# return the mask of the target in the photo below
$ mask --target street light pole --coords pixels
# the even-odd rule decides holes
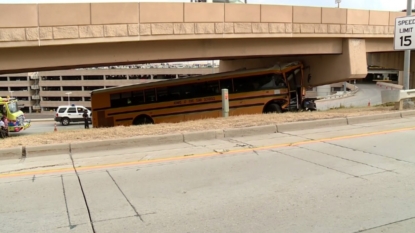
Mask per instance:
[[[68,95],[68,106],[70,106],[70,95],[73,93],[71,92],[66,92],[68,93],[64,93]]]
[[[15,91],[9,91],[10,93],[10,98],[13,98],[13,92]]]
[[[404,90],[408,90],[409,88],[410,70],[410,60],[411,50],[405,50],[404,53],[404,61],[403,84]],[[407,9],[406,14],[407,16],[411,16],[412,14],[412,0],[407,0]]]
[[[335,0],[335,4],[336,2],[338,6],[339,9],[340,7],[341,0]]]

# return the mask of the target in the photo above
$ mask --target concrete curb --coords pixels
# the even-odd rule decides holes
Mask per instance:
[[[26,157],[34,157],[51,155],[68,154],[69,154],[70,148],[70,147],[69,143],[65,143],[61,144],[42,145],[36,146],[26,146],[25,148],[26,153]]]
[[[0,160],[18,159],[21,159],[23,155],[24,151],[22,146],[18,146],[20,147],[7,148],[3,149],[0,150]]]
[[[350,125],[357,124],[368,123],[377,121],[390,120],[400,118],[402,118],[401,112],[397,112],[395,113],[389,113],[374,115],[363,116],[353,117],[347,117],[348,124]]]
[[[277,131],[277,125],[265,125],[263,126],[247,127],[243,128],[239,128],[225,129],[224,132],[224,138],[240,137],[257,135],[264,134],[269,134],[276,133]]]
[[[225,138],[252,136],[264,134],[269,134],[281,132],[294,131],[340,126],[359,124],[390,120],[411,117],[415,117],[415,110],[408,110],[397,112],[355,117],[345,117],[319,120],[309,121],[302,121],[251,127],[226,129],[220,130],[214,130],[165,135],[143,136],[130,138],[96,141],[67,143],[35,146],[17,147],[12,148],[0,149],[0,160],[17,159],[28,157],[42,156],[73,153],[72,154],[85,152],[113,150],[129,148],[136,148],[148,146],[166,145],[171,144],[187,142]]]
[[[311,129],[328,127],[339,126],[343,126],[347,125],[347,119],[345,118],[335,118],[331,119],[327,119],[310,121],[304,121],[296,122],[284,123],[277,125],[278,129],[278,132],[296,131],[303,130]]]

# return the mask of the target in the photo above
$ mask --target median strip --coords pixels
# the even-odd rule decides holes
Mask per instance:
[[[117,149],[132,147],[157,146],[157,145],[225,138],[248,136],[317,128],[330,127],[401,118],[415,116],[415,111],[395,111],[390,107],[373,107],[371,108],[342,109],[318,112],[286,113],[282,114],[248,115],[225,118],[206,119],[197,121],[191,121],[173,124],[162,124],[124,127],[102,128],[97,129],[60,131],[36,135],[21,136],[4,139],[2,143],[4,150],[0,150],[0,159],[42,156],[56,154],[64,154],[70,149],[73,153],[89,151],[95,151]]]

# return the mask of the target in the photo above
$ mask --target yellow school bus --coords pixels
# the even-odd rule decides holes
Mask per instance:
[[[222,116],[221,89],[228,89],[229,95],[229,116],[247,114],[270,113],[280,113],[286,111],[296,111],[304,109],[314,110],[315,106],[314,100],[304,99],[305,94],[303,65],[300,61],[284,64],[280,64],[269,68],[242,70],[198,76],[194,77],[115,87],[91,91],[91,100],[93,127],[109,127],[122,125],[126,126],[143,124],[170,123],[207,118],[213,118]]]

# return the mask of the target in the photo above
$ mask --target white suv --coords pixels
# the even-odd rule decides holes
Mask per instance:
[[[55,120],[56,122],[60,122],[63,126],[67,126],[68,125],[72,122],[83,122],[84,120],[82,115],[86,109],[88,111],[89,121],[92,122],[91,117],[91,111],[86,108],[82,106],[79,106],[76,105],[72,106],[59,106],[56,112]]]

